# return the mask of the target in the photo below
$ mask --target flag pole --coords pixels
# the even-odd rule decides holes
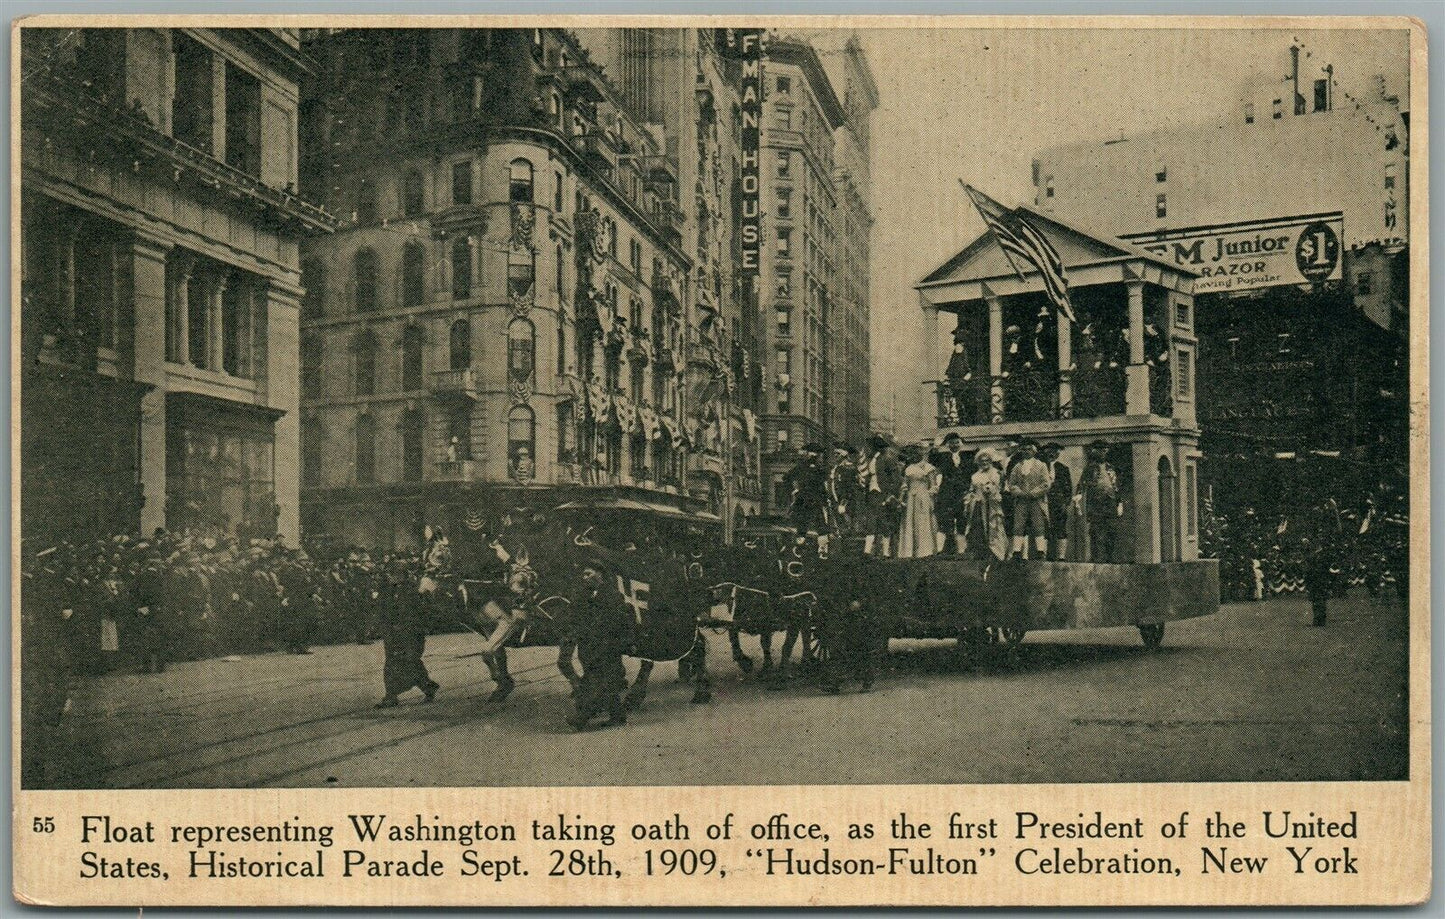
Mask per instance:
[[[958,181],[965,191],[975,209],[997,242],[997,234],[993,231],[991,222],[985,214],[983,207],[979,200],[977,191],[959,177]],[[1020,280],[1024,282],[1025,276],[1012,254],[1000,244],[1001,249]]]

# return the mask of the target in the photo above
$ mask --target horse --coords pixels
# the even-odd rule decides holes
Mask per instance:
[[[749,541],[735,549],[715,548],[711,554],[695,552],[689,567],[695,577],[720,579],[712,586],[715,613],[709,623],[727,630],[734,661],[745,674],[753,671],[753,662],[740,645],[741,633],[757,635],[763,657],[761,674],[770,674],[774,687],[785,684],[794,647],[802,639],[801,667],[816,663],[816,639],[813,626],[813,610],[816,598],[805,580],[816,547],[805,540],[786,543],[772,558],[766,550]],[[780,631],[785,633],[776,670],[772,652],[773,635]]]
[[[557,668],[575,694],[581,681],[573,662],[577,648],[569,618],[572,606],[567,596],[581,587],[577,551],[596,548],[569,528],[545,525],[531,531],[514,529],[489,544],[504,573],[485,579],[458,579],[447,593],[461,623],[484,638],[481,655],[496,686],[488,702],[501,703],[516,689],[508,669],[507,648],[522,646],[557,646]],[[637,676],[627,692],[628,707],[637,708],[646,696],[651,674],[658,660],[686,660],[698,664],[691,673],[695,687],[694,704],[711,700],[706,664],[706,639],[697,625],[698,612],[690,609],[688,591],[664,590],[666,602],[660,603],[654,584],[660,567],[655,560],[626,559],[631,553],[608,553],[621,593],[638,614],[639,646],[631,656],[641,661]],[[532,558],[546,558],[549,563],[540,569],[533,567]]]

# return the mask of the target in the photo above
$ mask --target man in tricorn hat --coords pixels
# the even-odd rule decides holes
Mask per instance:
[[[870,454],[866,475],[866,498],[873,532],[865,538],[865,553],[886,556],[891,554],[892,540],[898,535],[902,514],[901,494],[902,484],[902,467],[897,458],[896,452],[888,439],[877,433],[869,440]]]
[[[1013,496],[1013,520],[1011,557],[1017,559],[1023,557],[1028,541],[1032,540],[1033,558],[1040,559],[1047,556],[1048,520],[1047,497],[1052,483],[1048,467],[1037,458],[1038,444],[1031,440],[1025,440],[1021,445],[1017,461],[1007,475],[1007,492]]]
[[[815,534],[819,536],[820,546],[826,553],[827,528],[826,519],[827,495],[827,472],[822,463],[823,448],[814,442],[804,445],[802,458],[786,475],[784,480],[791,493],[790,519],[799,535]]]
[[[963,532],[966,522],[964,511],[964,501],[969,489],[973,466],[962,454],[962,438],[955,432],[951,432],[944,437],[943,443],[945,450],[936,460],[941,478],[935,505],[938,528],[941,532],[943,544],[941,551],[961,554],[964,550]]]
[[[1108,443],[1096,439],[1086,447],[1086,465],[1081,475],[1078,490],[1082,498],[1089,543],[1088,559],[1095,562],[1114,562],[1120,504],[1118,474],[1107,461]]]
[[[1069,465],[1061,460],[1062,447],[1056,443],[1049,443],[1040,448],[1039,458],[1050,470],[1051,484],[1047,499],[1049,541],[1049,558],[1062,561],[1066,559],[1068,540],[1067,523],[1069,506],[1073,498],[1073,474]]]

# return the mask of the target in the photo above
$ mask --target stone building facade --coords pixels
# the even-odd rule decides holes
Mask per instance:
[[[571,500],[628,500],[678,518],[707,510],[687,493],[688,456],[704,436],[690,416],[687,351],[702,326],[692,301],[694,263],[680,191],[678,155],[661,132],[601,70],[576,34],[555,29],[439,30],[352,30],[308,36],[305,48],[320,61],[319,78],[307,89],[304,186],[343,218],[341,230],[307,249],[302,343],[304,504],[308,531],[350,544],[412,546],[429,522],[452,526],[517,505],[555,505]]]
[[[294,543],[299,533],[299,382],[296,362],[300,297],[299,238],[329,231],[333,220],[296,194],[298,87],[311,68],[293,29],[31,29],[23,31],[21,109],[21,387],[22,531],[35,540],[170,528],[249,536],[281,534]]]

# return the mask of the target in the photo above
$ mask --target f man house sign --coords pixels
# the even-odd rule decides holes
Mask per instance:
[[[1245,290],[1284,285],[1314,284],[1341,278],[1342,212],[1334,212],[1176,229],[1162,232],[1127,234],[1121,238],[1156,255],[1162,256],[1200,273],[1194,288],[1196,294]]]

